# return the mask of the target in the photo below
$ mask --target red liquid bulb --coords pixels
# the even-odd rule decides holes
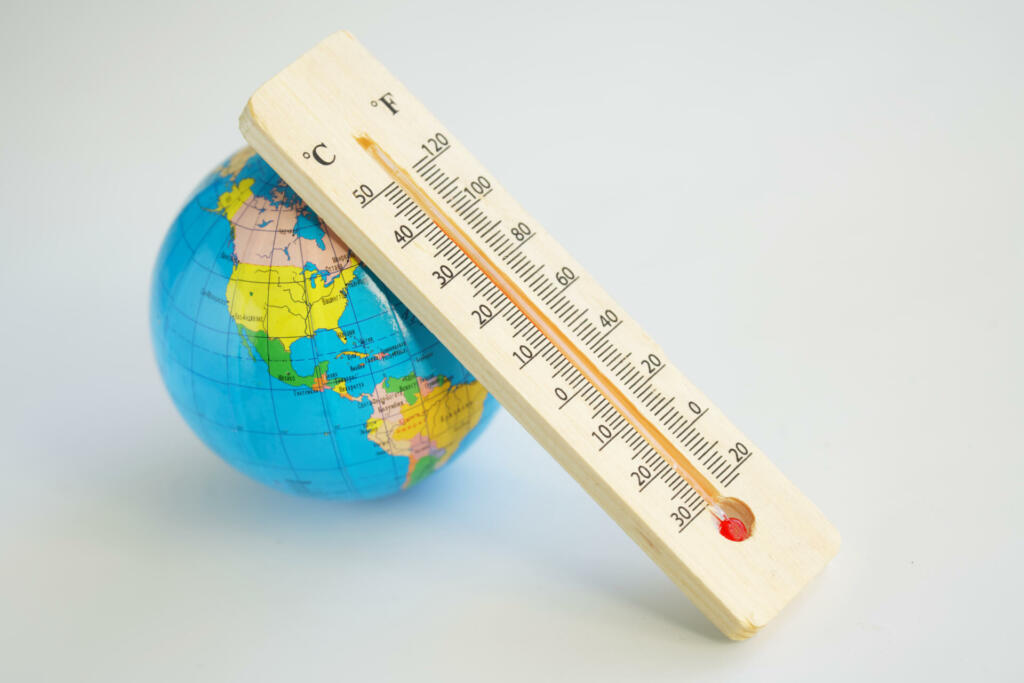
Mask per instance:
[[[738,542],[746,540],[749,535],[748,529],[742,521],[734,517],[730,517],[721,520],[719,526],[720,534],[727,539],[733,541]]]

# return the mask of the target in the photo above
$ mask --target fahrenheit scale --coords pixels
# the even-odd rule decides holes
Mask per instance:
[[[452,134],[347,32],[330,37],[256,91],[240,118],[243,135],[264,158],[654,560],[729,638],[747,638],[774,616],[837,553],[839,535],[819,511],[672,364],[647,335],[458,142]]]

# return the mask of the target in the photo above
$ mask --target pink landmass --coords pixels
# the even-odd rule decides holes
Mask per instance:
[[[422,396],[427,396],[436,388],[441,385],[440,376],[426,377],[428,378],[421,377],[417,377],[421,397]]]
[[[374,387],[373,391],[362,396],[368,398],[373,408],[370,419],[376,418],[387,422],[403,420],[402,407],[406,405],[404,394],[397,392],[390,392],[385,389],[383,380]]]
[[[432,454],[439,450],[436,444],[424,434],[417,434],[409,440],[409,456],[412,460],[410,467],[414,469],[415,463],[421,458]]]
[[[349,248],[323,225],[325,249],[321,249],[316,240],[300,237],[294,233],[300,213],[300,207],[274,202],[263,196],[251,195],[230,220],[235,232],[234,242],[236,259],[240,262],[265,266],[291,266],[302,267],[311,262],[318,270],[336,273],[355,265]]]

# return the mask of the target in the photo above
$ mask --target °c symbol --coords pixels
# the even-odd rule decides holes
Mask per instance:
[[[311,152],[305,152],[302,154],[303,158],[308,159],[312,158],[317,162],[324,166],[331,165],[336,160],[336,156],[332,153],[329,159],[323,157],[320,151],[321,149],[326,150],[327,146],[323,143],[319,143],[313,148]]]

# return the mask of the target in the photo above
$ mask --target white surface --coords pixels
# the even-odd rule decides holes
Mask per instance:
[[[4,236],[0,496],[0,679],[13,681],[510,680],[898,680],[1019,679],[1024,672],[1015,648],[1021,602],[1021,347],[1024,238],[1024,56],[1020,7],[972,2],[826,8],[824,3],[407,3],[295,2],[70,4],[59,9],[28,2],[5,8],[0,56],[0,211]],[[727,642],[507,415],[452,469],[393,501],[355,505],[307,501],[266,490],[232,472],[193,437],[163,391],[148,345],[148,275],[163,233],[196,181],[240,143],[235,117],[258,84],[338,27],[350,29],[415,92],[648,329],[674,359],[835,522],[845,546],[830,568],[768,629],[744,645]],[[650,168],[652,183],[622,171],[624,162]]]

